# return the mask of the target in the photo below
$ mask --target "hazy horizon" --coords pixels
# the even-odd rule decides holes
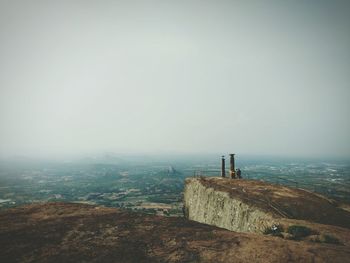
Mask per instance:
[[[0,157],[13,156],[74,156],[110,152],[129,154],[197,154],[226,154],[233,152],[244,155],[252,155],[350,158],[350,15],[350,1],[100,1],[0,1]]]

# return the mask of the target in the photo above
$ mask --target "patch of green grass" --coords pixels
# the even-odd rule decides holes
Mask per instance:
[[[268,235],[283,237],[282,232],[284,231],[282,226],[280,225],[272,225],[272,226],[265,229],[263,233],[263,234]]]
[[[309,228],[305,226],[297,225],[293,225],[288,227],[287,232],[292,235],[294,240],[299,240],[312,234],[312,230]]]

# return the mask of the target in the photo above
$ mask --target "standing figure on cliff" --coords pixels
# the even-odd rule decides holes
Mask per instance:
[[[242,178],[241,174],[241,170],[238,168],[236,171],[237,178],[240,179]]]

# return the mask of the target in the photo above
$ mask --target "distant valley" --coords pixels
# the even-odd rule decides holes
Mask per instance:
[[[45,201],[55,201],[74,202],[101,205],[109,207],[119,207],[151,214],[171,216],[182,216],[182,198],[184,179],[191,176],[218,176],[220,167],[219,159],[215,156],[193,157],[153,157],[131,156],[125,157],[111,154],[98,157],[81,159],[67,162],[40,161],[26,160],[3,160],[0,164],[0,209]],[[343,202],[350,202],[350,163],[345,161],[334,161],[330,162],[310,160],[279,160],[242,157],[237,159],[237,164],[242,170],[243,178],[259,180],[295,187],[303,188],[323,194]]]

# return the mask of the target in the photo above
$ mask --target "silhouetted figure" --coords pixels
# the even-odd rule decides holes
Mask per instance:
[[[240,179],[242,178],[241,174],[241,170],[238,168],[236,171],[237,178]]]

